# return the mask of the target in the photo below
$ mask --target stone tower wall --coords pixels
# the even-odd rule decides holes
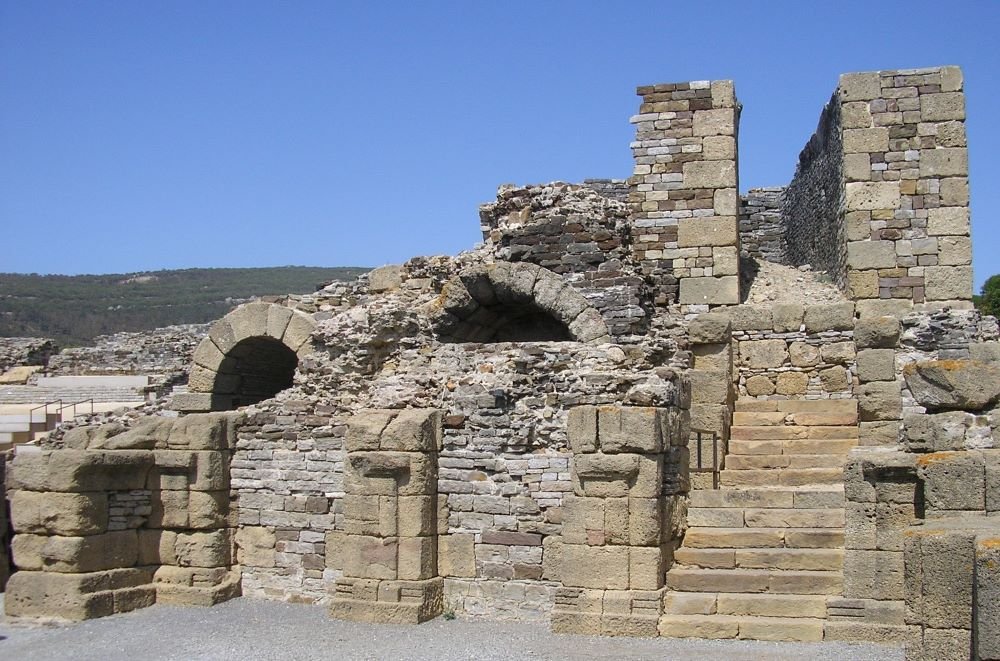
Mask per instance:
[[[738,304],[739,298],[738,256],[739,252],[737,139],[739,108],[731,81],[696,81],[688,83],[662,84],[639,87],[637,93],[643,98],[639,114],[629,120],[636,125],[636,141],[631,144],[636,165],[630,183],[631,222],[634,256],[642,262],[643,271],[655,290],[655,302],[660,305],[675,303],[705,305]]]

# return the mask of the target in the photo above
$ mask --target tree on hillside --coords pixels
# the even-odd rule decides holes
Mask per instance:
[[[1000,274],[995,274],[987,279],[983,284],[980,296],[974,296],[974,302],[977,308],[984,314],[1000,317]]]

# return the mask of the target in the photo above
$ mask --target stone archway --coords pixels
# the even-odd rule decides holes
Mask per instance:
[[[467,269],[446,283],[439,298],[432,303],[428,311],[433,325],[441,340],[447,342],[479,342],[572,341],[594,344],[609,342],[611,338],[602,316],[579,291],[557,274],[535,264],[501,262]]]
[[[251,303],[239,307],[213,324],[208,335],[195,350],[188,385],[188,397],[179,399],[188,402],[189,406],[174,406],[186,410],[229,410],[268,399],[291,385],[299,358],[313,351],[310,336],[317,326],[310,316],[277,304]]]

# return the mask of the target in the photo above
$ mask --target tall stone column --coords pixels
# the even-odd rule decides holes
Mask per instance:
[[[568,435],[574,455],[571,471],[574,493],[564,498],[561,580],[564,586],[558,590],[550,626],[554,632],[614,635],[655,636],[662,607],[665,576],[675,548],[679,495],[687,491],[687,450],[686,413],[678,409],[579,406],[570,411]]]
[[[442,419],[439,411],[430,409],[412,409],[402,411],[372,410],[359,413],[350,420],[346,441],[344,516],[346,521],[340,546],[344,575],[337,582],[331,608],[332,617],[346,620],[387,623],[420,623],[442,613],[443,579],[438,575],[437,552],[437,455],[442,443]]]
[[[676,303],[709,306],[740,303],[739,264],[737,133],[740,107],[736,100],[732,81],[698,81],[638,87],[637,93],[643,98],[639,114],[629,120],[636,125],[636,140],[632,145],[636,168],[629,182],[634,255],[641,261],[645,275],[654,288],[657,305]]]

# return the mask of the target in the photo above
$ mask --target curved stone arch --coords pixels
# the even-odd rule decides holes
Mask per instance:
[[[200,342],[193,355],[193,364],[189,374],[188,391],[193,394],[207,396],[211,401],[201,409],[225,410],[267,399],[289,386],[300,358],[313,352],[311,337],[317,326],[311,316],[277,304],[256,302],[240,306],[217,321],[211,326],[207,337]]]
[[[610,333],[601,315],[578,290],[553,271],[533,264],[500,262],[466,269],[446,283],[440,296],[431,307],[431,321],[442,341],[473,342],[563,340],[594,344],[610,342]],[[531,327],[518,332],[519,321]]]

